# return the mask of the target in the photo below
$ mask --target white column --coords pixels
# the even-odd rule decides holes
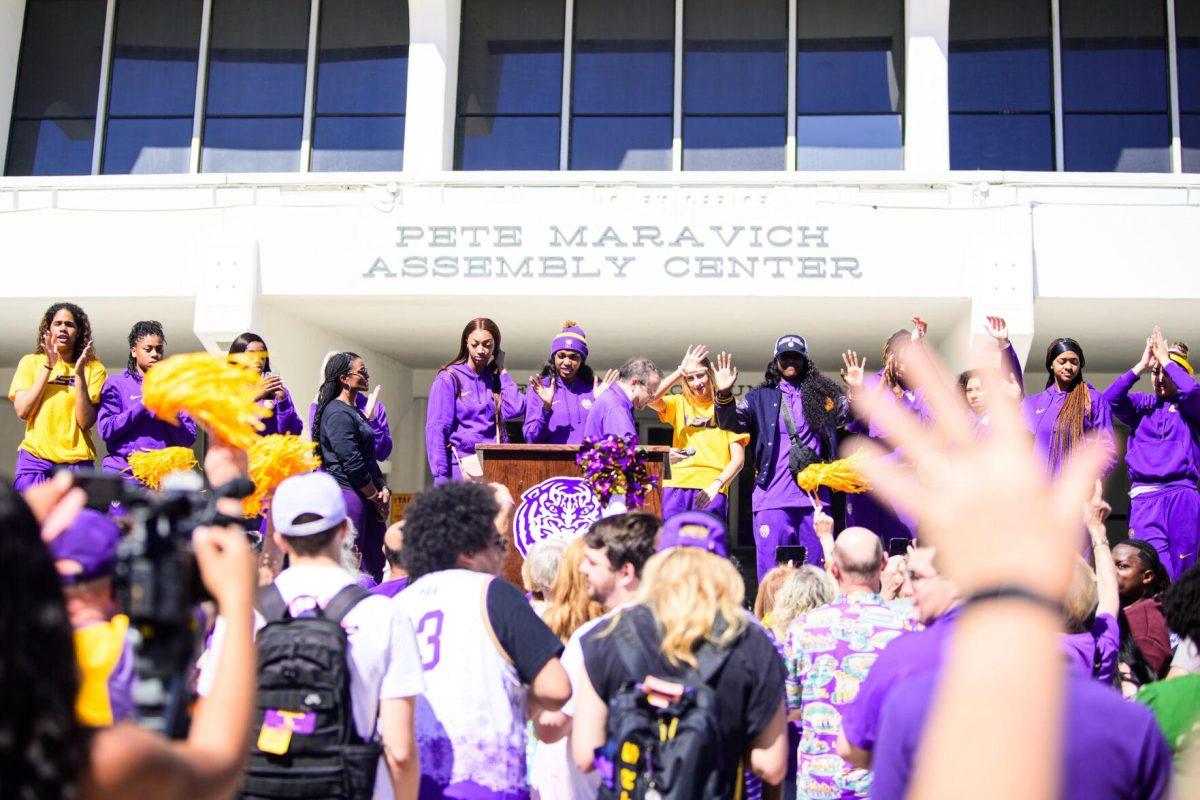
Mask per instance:
[[[5,162],[16,87],[18,60],[25,8],[25,0],[0,0],[0,174],[3,174],[3,166]]]
[[[950,0],[905,0],[906,39],[904,168],[910,171],[941,171],[949,169],[948,54],[948,21]]]
[[[410,36],[405,134],[404,171],[412,173],[436,172],[453,169],[461,9],[461,0],[409,0]]]

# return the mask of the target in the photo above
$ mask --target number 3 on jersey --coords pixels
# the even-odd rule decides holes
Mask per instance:
[[[415,632],[423,670],[427,671],[436,667],[440,659],[441,636],[443,627],[444,615],[441,610],[435,610],[427,613],[422,617],[416,627]]]

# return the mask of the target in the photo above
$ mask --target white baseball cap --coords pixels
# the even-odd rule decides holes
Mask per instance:
[[[331,476],[323,472],[310,472],[285,479],[275,491],[271,504],[271,512],[275,530],[286,536],[299,537],[317,534],[337,526],[347,518],[346,506],[340,487]],[[317,518],[297,523],[297,519],[304,515],[316,515]]]

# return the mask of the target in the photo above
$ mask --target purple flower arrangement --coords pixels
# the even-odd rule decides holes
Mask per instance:
[[[638,508],[644,505],[645,499],[651,488],[661,482],[659,477],[650,475],[645,462],[645,453],[636,447],[632,436],[619,437],[613,433],[596,441],[585,439],[576,457],[576,463],[581,469],[582,476],[597,496],[602,506],[607,506],[614,495],[625,495],[628,508]]]

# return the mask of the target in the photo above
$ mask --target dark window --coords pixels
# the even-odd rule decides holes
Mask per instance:
[[[1163,172],[1171,170],[1165,10],[1163,0],[1061,0],[1064,151],[1065,169],[1079,171],[1112,171]]]
[[[1200,0],[1175,0],[1178,82],[1183,170],[1187,172],[1200,172]]]
[[[406,97],[409,30],[407,1],[399,0],[321,0],[311,170],[316,171],[382,171],[402,169]]]
[[[463,0],[456,138],[455,168],[466,170],[556,170],[559,165],[559,144],[562,95],[562,68],[565,9],[561,0]]]
[[[797,0],[797,168],[803,170],[872,169],[902,169],[902,134],[904,39],[903,0]]]
[[[201,0],[119,0],[116,9],[109,96],[102,171],[106,173],[179,173],[188,172],[193,121],[202,6]]]
[[[308,0],[213,0],[208,78],[201,170],[207,172],[298,171],[304,101],[306,62],[310,10]]]
[[[571,169],[671,169],[674,57],[674,0],[577,0],[574,10],[571,144],[570,161]]]
[[[1051,53],[1051,21],[1049,0],[955,0],[950,4],[949,51],[950,168],[1054,171],[1053,96]]]
[[[725,0],[688,0],[684,8],[683,145],[685,170],[780,170],[786,167],[785,155],[787,104],[787,0],[740,0],[736,5]]]
[[[27,0],[6,169],[6,175],[69,175],[90,174],[91,168],[106,8],[105,0]]]

